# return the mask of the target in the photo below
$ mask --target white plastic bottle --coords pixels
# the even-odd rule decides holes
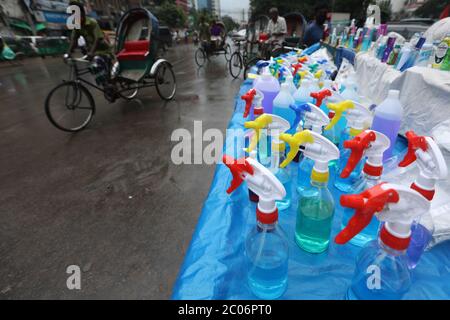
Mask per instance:
[[[403,107],[399,99],[400,92],[397,90],[390,90],[387,97],[380,105],[376,107],[373,121],[372,126],[372,130],[380,132],[387,136],[390,140],[391,143],[389,148],[385,152],[383,157],[383,161],[389,160],[392,156],[403,117]]]
[[[313,92],[312,87],[312,81],[308,79],[304,79],[296,92],[293,97],[297,105],[308,103],[313,103],[313,98],[309,95]]]

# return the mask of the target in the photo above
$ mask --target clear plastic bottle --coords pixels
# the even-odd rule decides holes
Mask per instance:
[[[296,92],[293,97],[295,101],[296,104],[299,105],[307,103],[313,103],[313,98],[309,95],[313,92],[312,88],[312,84],[311,80],[307,79],[301,80],[301,84]]]
[[[257,297],[268,300],[279,298],[286,290],[288,281],[287,277],[288,273],[288,242],[284,233],[277,222],[270,224],[265,224],[258,220],[257,226],[248,236],[246,242],[246,253],[248,273],[248,283],[251,290]]]
[[[310,188],[311,186],[311,181],[310,176],[314,165],[314,161],[306,157],[302,157],[300,161],[298,166],[297,185],[297,191],[299,195],[302,195],[303,191]]]
[[[411,275],[407,266],[406,255],[406,250],[401,251],[393,249],[382,242],[382,240],[375,240],[370,242],[362,250],[357,258],[356,267],[351,285],[347,292],[346,298],[350,300],[400,300],[409,289],[411,285]]]
[[[297,245],[304,250],[311,253],[320,253],[326,251],[329,244],[332,224],[335,208],[334,200],[329,190],[326,182],[319,182],[312,179],[310,188],[304,190],[299,200],[296,227],[295,238]]]
[[[340,148],[341,156],[338,162],[335,181],[334,185],[341,191],[347,193],[356,193],[360,190],[363,177],[362,171],[364,164],[364,159],[361,159],[357,165],[348,178],[343,178],[340,176],[344,168],[348,161],[351,154],[351,150],[343,148]],[[349,138],[347,133],[347,137],[343,138],[346,140]],[[343,142],[343,140],[340,141]]]

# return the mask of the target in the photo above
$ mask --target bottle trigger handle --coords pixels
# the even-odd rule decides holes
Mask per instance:
[[[244,127],[247,129],[253,129],[255,130],[255,134],[252,138],[250,144],[248,148],[244,150],[245,152],[249,153],[255,149],[260,139],[261,135],[261,130],[265,128],[271,123],[272,123],[272,119],[271,115],[267,114],[264,114],[260,116],[255,120],[244,123]]]
[[[223,162],[230,170],[232,174],[233,178],[230,186],[226,191],[229,195],[240,186],[244,180],[244,175],[247,174],[253,175],[254,171],[253,167],[247,162],[246,158],[237,159],[237,160],[230,156],[224,154],[223,158]]]
[[[380,184],[357,195],[342,195],[340,199],[341,206],[349,208],[355,209],[355,214],[349,221],[348,225],[335,237],[335,242],[338,244],[345,244],[365,228],[371,221],[375,213],[382,211],[388,203],[397,203],[400,199],[399,193],[394,189],[389,188],[385,189],[382,188],[383,184]]]
[[[306,144],[304,143],[309,143],[314,144],[314,138],[309,130],[304,130],[293,135],[287,134],[281,134],[279,139],[285,142],[290,146],[290,150],[285,160],[281,163],[280,167],[285,168],[296,156],[299,151],[300,146]]]
[[[324,90],[318,92],[314,92],[310,94],[311,97],[315,99],[316,99],[316,106],[319,107],[321,106],[324,99],[328,97],[332,96],[332,92],[328,89],[324,89]]]
[[[300,63],[296,63],[298,64],[295,64],[291,67],[293,67],[293,72],[292,74],[294,78],[297,74],[299,70],[300,69],[304,66]]]
[[[348,178],[359,162],[362,158],[365,151],[370,145],[374,141],[376,140],[376,134],[372,131],[367,130],[361,133],[351,140],[344,141],[343,147],[351,150],[351,154],[347,163],[341,174],[341,178]]]
[[[309,104],[307,103],[305,104],[298,105],[294,104],[289,106],[290,109],[294,111],[296,115],[295,119],[291,128],[292,130],[296,131],[299,124],[302,119],[303,119],[305,112],[310,112],[311,110],[311,108]]]
[[[400,167],[406,167],[408,166],[417,160],[416,152],[419,148],[423,151],[427,151],[428,145],[427,147],[427,142],[425,137],[416,135],[414,131],[409,131],[405,134],[408,141],[408,149],[407,153],[405,157],[399,164]]]
[[[242,96],[241,95],[241,99],[245,101],[246,104],[243,116],[245,118],[247,118],[250,112],[251,107],[254,99],[257,93],[256,89],[252,89]]]
[[[335,115],[334,116],[331,120],[330,122],[325,129],[325,130],[329,130],[331,129],[338,123],[342,116],[344,112],[355,107],[354,103],[350,100],[346,100],[338,103],[330,103],[326,106],[331,110],[334,111]]]

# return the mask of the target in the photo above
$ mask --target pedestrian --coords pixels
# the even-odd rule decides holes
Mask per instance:
[[[267,29],[270,37],[271,37],[271,41],[276,41],[280,46],[284,42],[286,34],[287,34],[287,27],[286,20],[282,17],[279,16],[279,12],[277,8],[276,9],[275,7],[270,9],[269,13],[270,19]]]
[[[306,46],[310,46],[321,41],[324,37],[324,25],[327,19],[328,13],[328,6],[325,4],[320,4],[315,7],[315,17],[311,24],[310,22],[306,28],[303,41]]]

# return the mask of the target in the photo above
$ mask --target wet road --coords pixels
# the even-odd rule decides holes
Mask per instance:
[[[186,128],[193,133],[194,120],[203,120],[203,129],[212,128],[225,129],[233,110],[233,99],[240,85],[228,75],[223,56],[214,58],[207,67],[198,71],[194,62],[194,46],[182,46],[170,51],[166,58],[173,62],[178,84],[178,92],[175,100],[167,103],[161,101],[153,88],[146,88],[133,102],[119,101],[111,105],[99,94],[95,94],[97,113],[87,130],[77,134],[69,134],[56,130],[47,120],[44,109],[44,101],[49,90],[67,76],[68,69],[59,58],[33,59],[25,61],[23,66],[0,65],[0,299],[165,299],[170,297],[171,291],[211,182],[215,166],[201,165],[175,166],[170,159],[171,147],[170,136],[175,129]],[[77,264],[81,269],[81,290],[69,290],[66,285],[67,278],[66,267]]]

